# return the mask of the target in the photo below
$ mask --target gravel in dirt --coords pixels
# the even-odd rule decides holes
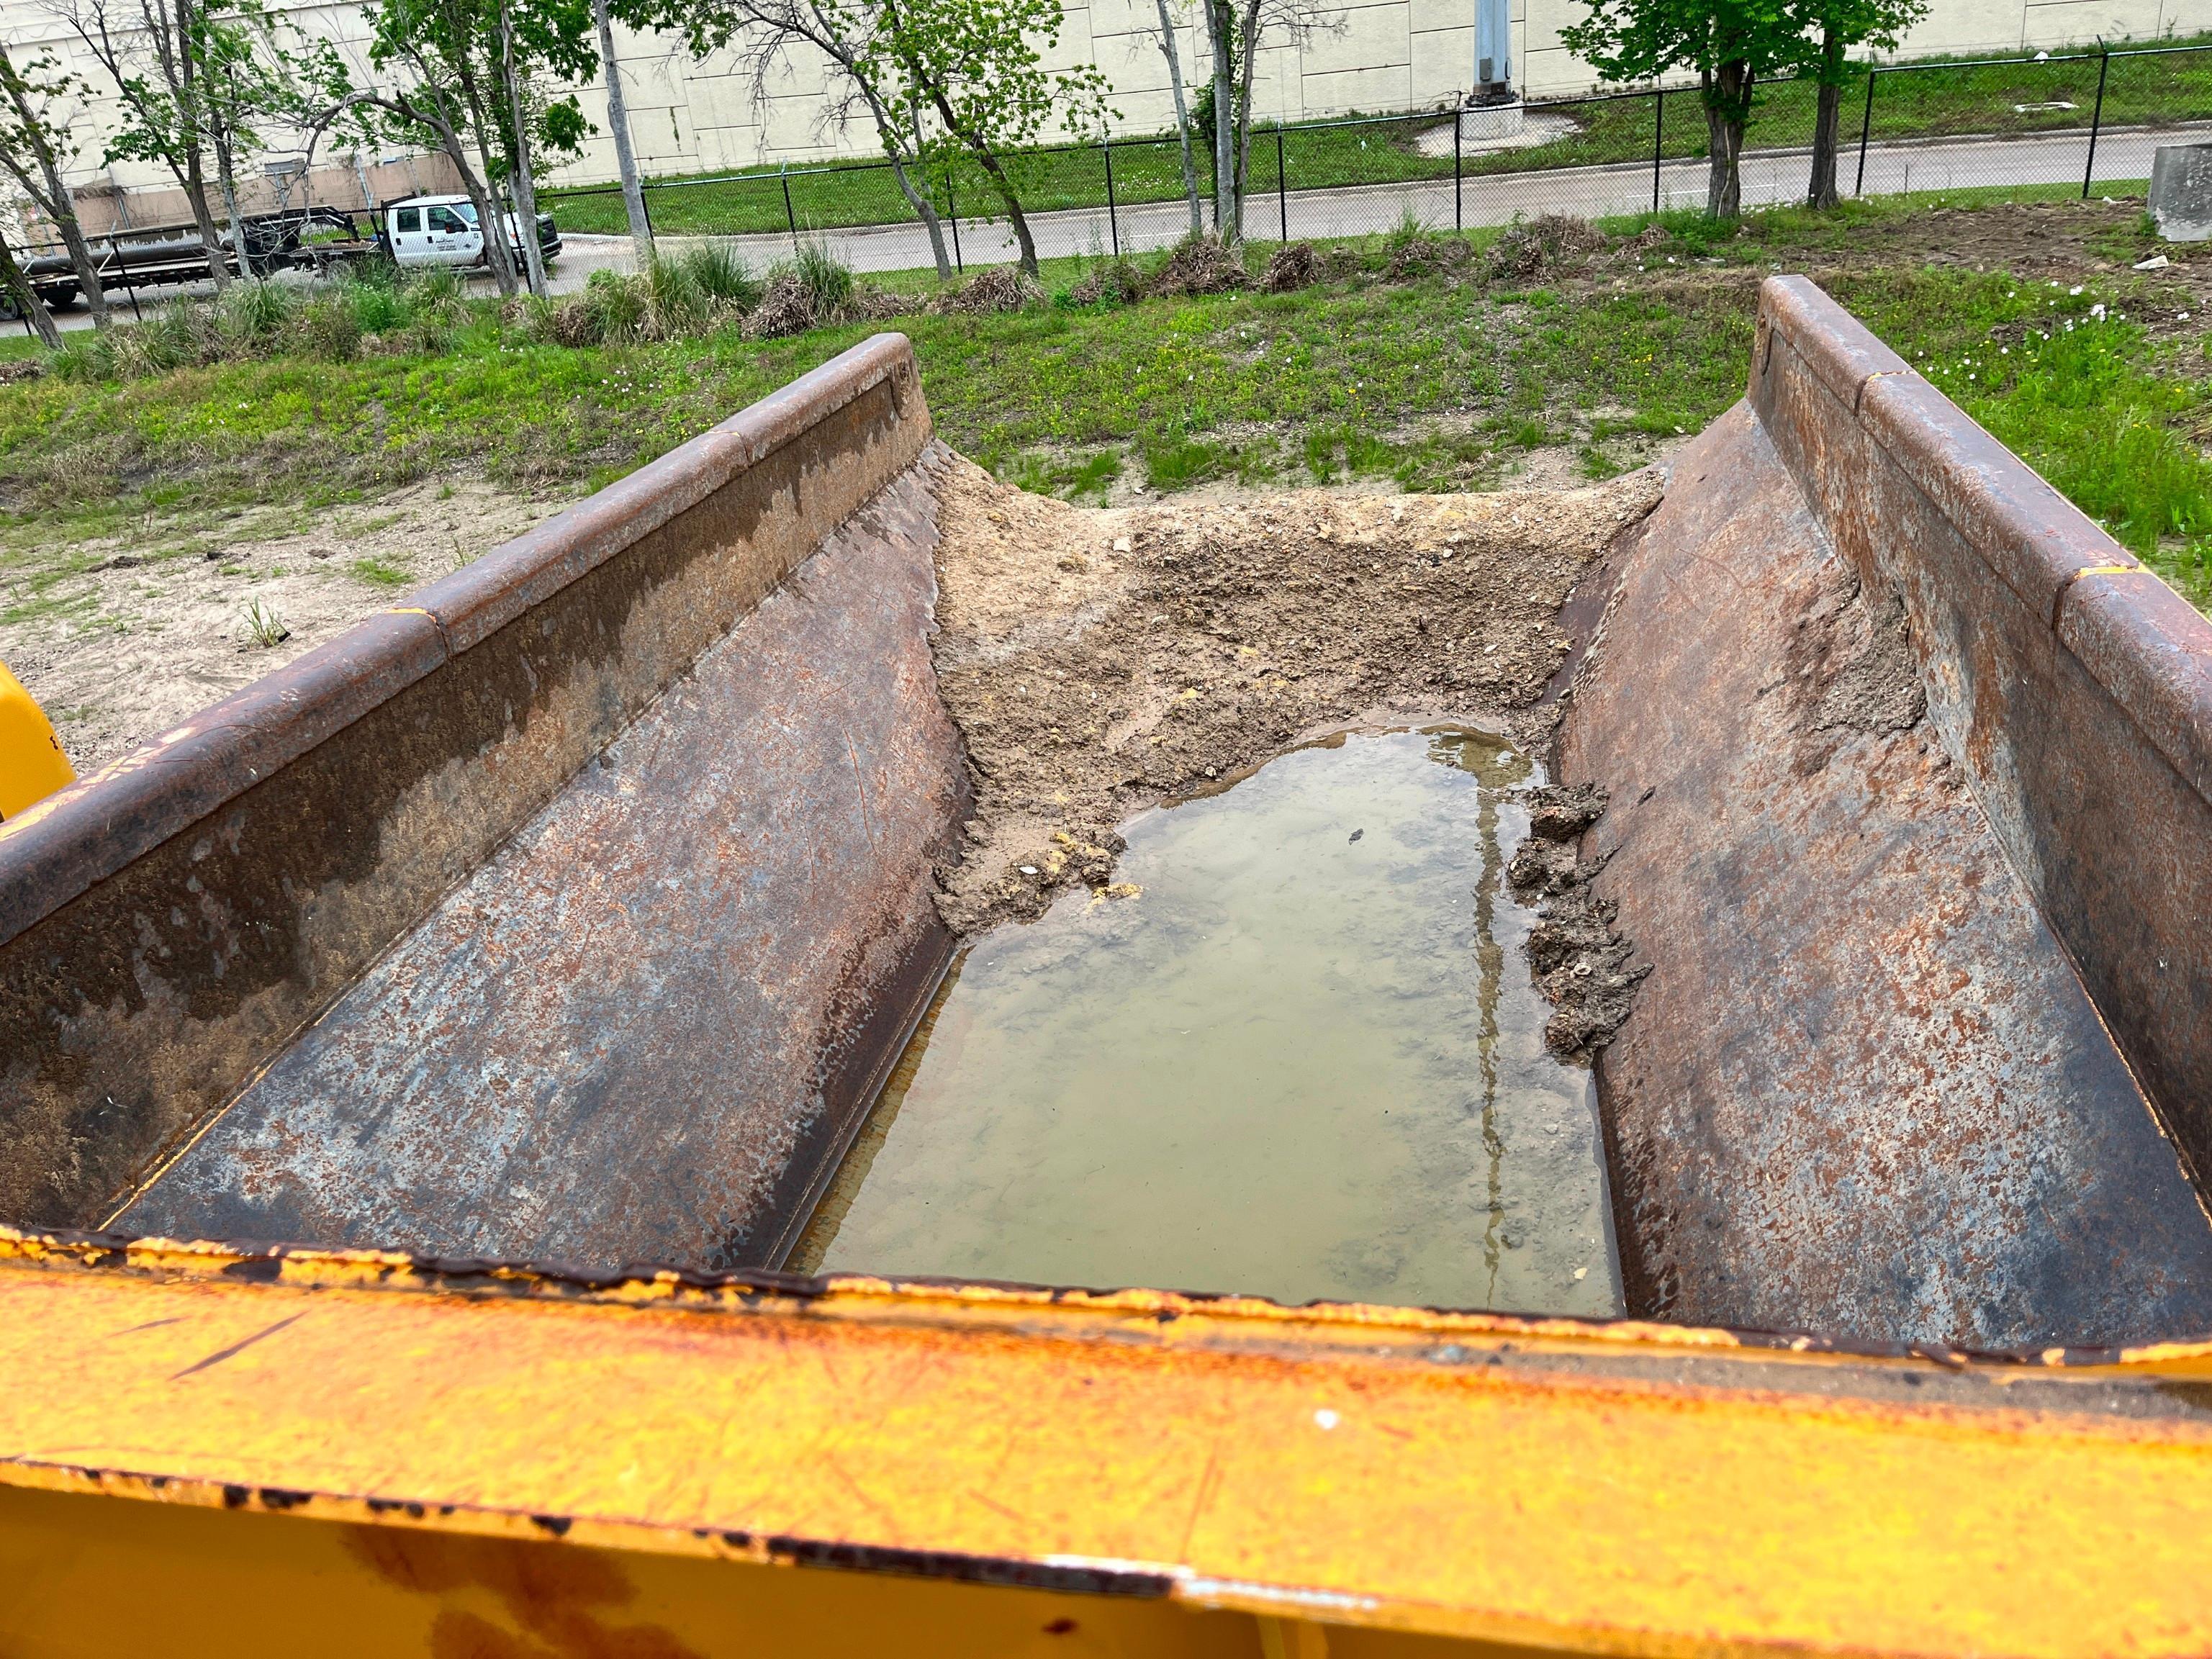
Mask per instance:
[[[943,451],[935,458],[941,528],[937,666],[945,698],[967,742],[977,800],[961,860],[941,873],[940,911],[960,933],[1041,914],[1058,892],[1080,882],[1112,896],[1116,824],[1139,809],[1236,775],[1305,737],[1347,726],[1461,721],[1538,742],[1550,727],[1539,696],[1570,649],[1558,613],[1577,579],[1614,537],[1657,505],[1661,481],[1647,471],[1592,487],[1452,495],[1347,496],[1313,489],[1231,502],[1086,509],[1002,485],[966,459]]]

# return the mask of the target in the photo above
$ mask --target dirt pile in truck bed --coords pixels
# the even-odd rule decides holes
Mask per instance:
[[[1454,495],[1346,496],[1308,490],[1247,501],[1085,509],[1004,486],[965,459],[945,453],[936,463],[941,506],[937,665],[945,698],[967,742],[977,794],[963,860],[944,875],[940,908],[958,932],[1036,915],[1072,883],[1109,884],[1116,824],[1138,810],[1253,767],[1305,734],[1341,725],[1455,719],[1536,742],[1548,724],[1534,705],[1570,647],[1557,613],[1579,577],[1614,535],[1656,506],[1661,486],[1647,471],[1588,489]]]

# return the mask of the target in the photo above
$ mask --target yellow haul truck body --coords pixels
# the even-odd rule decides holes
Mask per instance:
[[[75,781],[76,775],[50,721],[34,700],[4,665],[0,663],[0,820],[16,817],[26,809]]]
[[[1808,284],[1765,289],[1748,398],[1685,453],[1664,502],[1596,571],[1560,766],[1650,810],[1600,822],[1624,871],[1697,816],[1714,851],[1618,897],[1654,972],[1597,1081],[1633,1319],[1593,1321],[781,1272],[952,948],[930,896],[969,807],[967,775],[929,661],[936,446],[907,343],[882,336],[0,830],[0,1654],[465,1656],[1668,1654],[2188,1655],[2212,1650],[2212,1238],[2194,1172],[2212,1166],[2212,629]],[[1788,656],[1797,582],[1844,570],[1899,605],[1927,717],[1782,766],[1743,746]]]

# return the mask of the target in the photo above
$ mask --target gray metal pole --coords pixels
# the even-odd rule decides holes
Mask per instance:
[[[1855,197],[1863,196],[1867,155],[1870,134],[1871,115],[1874,104],[1875,82],[1879,71],[1870,68],[1868,79],[1856,176],[1854,192]]]
[[[1660,211],[1662,184],[1661,171],[1663,149],[1663,110],[1664,89],[1655,90],[1655,135],[1653,161],[1652,212]]]
[[[1105,178],[1113,256],[1118,259],[1119,256],[1118,226],[1116,217],[1110,142],[1102,142],[1102,149],[1104,159]]]
[[[2081,195],[2086,201],[2090,191],[2103,103],[2111,56],[2110,49],[2106,47],[2102,55],[2087,161],[2085,167]]]
[[[1455,231],[1463,231],[1462,146],[1464,108],[1455,113],[1454,143]]]
[[[1280,240],[1286,244],[1288,240],[1286,184],[1283,131],[1279,123],[1275,129],[1274,138],[1278,165],[1279,216],[1280,223]]]

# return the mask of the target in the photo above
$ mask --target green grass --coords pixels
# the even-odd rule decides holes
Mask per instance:
[[[1879,76],[1870,112],[1863,76],[1844,90],[1846,136],[1854,148],[1863,126],[1872,140],[2087,129],[2100,67],[2095,60],[1972,64],[1937,58]],[[666,234],[734,234],[908,222],[915,218],[885,163],[860,161],[796,170],[769,168],[648,180],[647,207],[657,230]],[[1437,156],[1421,153],[1421,137],[1449,131],[1449,116],[1427,112],[1351,126],[1297,125],[1255,130],[1251,152],[1251,195],[1309,190],[1451,178],[1455,166],[1448,143]],[[1468,176],[1650,161],[1654,151],[1654,103],[1642,95],[1547,104],[1547,112],[1572,124],[1554,140],[1526,149],[1462,159]],[[2212,51],[2166,56],[2114,58],[2104,86],[2104,121],[2109,127],[2212,119]],[[1106,159],[1097,147],[1063,146],[1015,152],[1006,161],[1022,204],[1030,213],[1106,204]],[[1121,206],[1181,198],[1180,148],[1171,135],[1115,141],[1112,197]],[[1757,90],[1747,142],[1754,149],[1809,145],[1818,99],[1812,82],[1774,82]],[[628,228],[619,192],[601,188],[541,193],[565,230],[624,235]],[[1004,211],[980,168],[965,161],[929,171],[929,189],[939,211],[989,217]],[[1658,148],[1669,159],[1697,158],[1708,153],[1704,112],[1692,90],[1667,95]],[[1211,158],[1203,142],[1196,157],[1203,196],[1212,199]],[[2159,43],[2212,46],[2212,33]]]
[[[409,571],[385,558],[372,556],[355,560],[349,568],[352,574],[358,579],[373,586],[386,587],[399,587],[407,586],[414,580]]]
[[[2092,252],[2122,266],[2074,293],[1922,258],[1972,221],[1856,204],[1833,216],[1785,210],[1718,228],[1693,215],[1661,216],[1670,240],[1589,281],[1486,288],[1461,273],[1384,281],[1385,240],[1370,239],[1350,273],[1299,293],[1075,306],[1079,261],[1048,269],[1054,303],[1018,314],[908,316],[933,414],[946,440],[1024,487],[1090,501],[1226,481],[1249,487],[1387,477],[1409,490],[1481,487],[1504,481],[1536,452],[1564,449],[1583,475],[1601,477],[1638,461],[1654,441],[1697,430],[1742,394],[1759,272],[1861,255],[1831,281],[1834,293],[1994,432],[2202,604],[2210,599],[2212,388],[2202,320],[2154,332],[2132,314],[2148,283],[2125,270],[2148,244],[2136,219],[2110,214]],[[879,325],[848,323],[774,342],[748,342],[728,326],[702,338],[569,348],[537,340],[479,307],[419,352],[332,362],[285,356],[206,364],[131,380],[46,378],[0,387],[0,621],[82,613],[86,543],[109,535],[179,558],[336,511],[350,525],[395,483],[467,471],[520,488],[577,493],[620,476],[863,338]],[[362,580],[397,586],[414,578],[394,563],[363,558],[351,567]]]

